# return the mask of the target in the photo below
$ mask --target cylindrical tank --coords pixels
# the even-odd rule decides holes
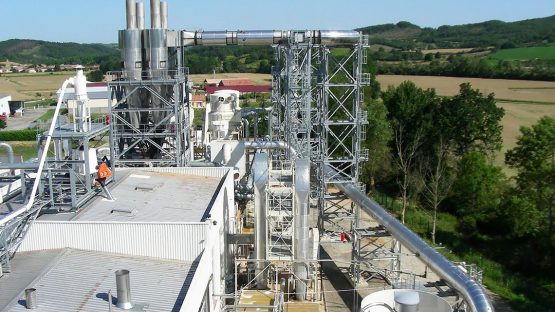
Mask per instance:
[[[143,69],[148,73],[149,79],[156,80],[166,78],[167,74],[168,64],[167,30],[161,29],[148,29],[143,31],[144,37],[144,44],[146,55],[144,65],[148,67]],[[153,89],[165,99],[169,100],[172,97],[167,94],[169,88],[165,87],[154,86]],[[151,108],[163,108],[165,105],[160,98],[156,96],[151,96]],[[153,112],[152,115],[153,123],[156,124],[166,117],[166,112]]]
[[[230,139],[234,131],[240,128],[241,124],[241,119],[239,101],[239,91],[231,90],[221,90],[210,95],[210,104],[211,110],[208,115],[208,121],[209,123],[208,128],[211,133],[211,140],[222,139]]]
[[[421,311],[432,312],[452,312],[453,310],[447,301],[440,297],[431,293],[409,289],[387,289],[389,290],[378,291],[367,296],[361,301],[360,312],[390,312],[394,311],[405,312]]]

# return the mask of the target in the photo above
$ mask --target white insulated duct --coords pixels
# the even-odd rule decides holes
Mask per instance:
[[[308,220],[309,212],[310,175],[310,161],[307,159],[300,159],[295,161],[295,212],[294,216],[295,228],[294,268],[294,274],[297,279],[295,291],[297,300],[303,301],[306,299],[307,287],[307,282],[309,277],[308,266],[310,244]]]
[[[256,153],[252,165],[252,172],[254,184],[255,236],[255,256],[257,260],[255,273],[256,275],[256,284],[258,289],[266,289],[267,285],[266,274],[264,273],[266,256],[267,227],[266,226],[266,197],[265,193],[267,184],[269,179],[268,162],[268,154],[264,153]]]
[[[483,288],[468,276],[457,266],[451,262],[424,241],[418,236],[385,210],[377,203],[369,198],[352,183],[336,183],[335,185],[355,203],[374,218],[377,222],[383,226],[405,247],[415,254],[445,281],[450,286],[460,293],[473,312],[493,312],[494,309]],[[333,176],[337,174],[332,168],[326,166],[325,171],[326,176]]]
[[[199,45],[213,46],[216,45],[267,45],[292,44],[296,43],[301,44],[321,44],[329,46],[348,45],[353,45],[360,42],[361,36],[359,32],[351,30],[337,30],[325,31],[317,30],[295,31],[271,30],[222,31],[188,31],[185,30],[181,32],[184,46]]]

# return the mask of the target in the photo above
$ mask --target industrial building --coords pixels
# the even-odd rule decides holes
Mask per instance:
[[[9,103],[12,99],[11,95],[4,94],[0,94],[0,115],[6,115],[6,116],[10,115],[10,108]]]
[[[110,98],[108,86],[106,82],[87,82],[86,86],[89,99],[88,104],[89,109],[94,113],[107,113],[109,105],[108,104],[108,99]],[[66,104],[68,109],[72,112],[77,108],[77,103],[74,88],[68,88],[65,93],[62,101]],[[58,89],[56,93],[57,99],[59,99],[61,93],[61,89]]]
[[[150,29],[145,26],[144,3],[126,0],[127,28],[118,32],[123,69],[109,73],[109,123],[91,121],[89,93],[83,71],[78,67],[75,76],[63,82],[51,126],[37,141],[38,161],[20,164],[11,161],[0,166],[4,173],[0,180],[7,193],[0,208],[0,308],[9,311],[118,311],[255,312],[329,311],[329,294],[349,291],[354,296],[349,310],[367,312],[394,311],[494,311],[481,283],[481,272],[474,267],[450,262],[361,191],[359,167],[369,154],[361,145],[368,120],[361,101],[371,76],[362,70],[367,60],[368,38],[352,30],[303,30],[209,31],[168,30],[168,3],[150,0]],[[242,107],[238,90],[220,90],[209,95],[202,134],[192,131],[192,110],[189,94],[188,73],[184,59],[187,46],[267,45],[276,48],[276,66],[273,70],[271,107]],[[57,121],[68,87],[74,87],[75,118],[64,125]],[[337,60],[329,51],[335,47],[347,48],[347,55]],[[109,146],[94,146],[93,138],[103,135],[109,136]],[[422,275],[404,262],[408,258],[426,267]],[[430,285],[423,283],[428,275],[437,279]],[[350,288],[336,288],[340,279]],[[12,155],[10,144],[0,144]]]

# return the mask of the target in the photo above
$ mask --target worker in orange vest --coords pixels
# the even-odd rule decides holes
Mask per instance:
[[[112,172],[111,171],[108,167],[106,163],[104,161],[98,166],[97,177],[96,179],[104,188],[106,179],[112,176]]]

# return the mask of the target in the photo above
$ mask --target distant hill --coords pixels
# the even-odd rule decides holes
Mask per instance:
[[[506,22],[493,20],[480,23],[451,26],[442,26],[436,29],[432,28],[422,28],[416,25],[403,21],[396,24],[388,24],[365,27],[357,29],[368,35],[373,44],[383,44],[398,48],[472,48],[492,46],[502,48],[510,48],[555,43],[555,15],[549,17],[532,19],[514,22]]]
[[[13,62],[31,64],[60,64],[64,63],[69,64],[97,64],[108,58],[118,56],[120,52],[114,44],[89,44],[67,43],[50,42],[37,40],[17,39],[6,40],[0,42],[0,62],[8,60]]]

